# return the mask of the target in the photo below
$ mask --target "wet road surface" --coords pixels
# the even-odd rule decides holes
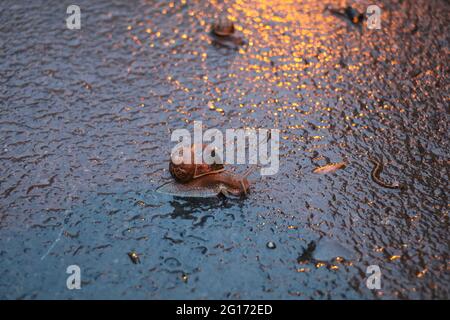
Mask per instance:
[[[449,5],[448,1],[376,1],[382,10],[382,30],[362,29],[324,9],[328,4],[343,9],[346,2],[308,1],[232,1],[207,3],[198,1],[77,1],[81,9],[81,31],[65,28],[66,6],[58,1],[6,1],[0,3],[0,171],[0,299],[66,298],[315,299],[450,298],[448,193]],[[169,180],[170,131],[180,128],[192,129],[193,120],[202,120],[206,128],[280,128],[280,172],[274,176],[258,178],[247,200],[216,199],[200,200],[179,199],[155,193],[156,187]],[[216,12],[226,9],[237,30],[245,39],[247,44],[230,48],[213,42],[208,30]],[[384,159],[383,180],[399,180],[407,186],[405,190],[387,190],[372,181],[370,155]],[[348,260],[315,261],[314,256],[328,257],[326,248],[311,254],[307,249],[324,242],[337,244]],[[75,264],[81,268],[82,290],[66,289],[66,267]],[[377,264],[381,270],[381,291],[366,288],[366,267]],[[342,161],[348,164],[342,169],[322,176],[312,172],[316,167]],[[354,5],[360,12],[373,2],[361,1]],[[138,252],[140,263],[134,264],[127,254]],[[243,172],[246,166],[237,166],[236,171]]]

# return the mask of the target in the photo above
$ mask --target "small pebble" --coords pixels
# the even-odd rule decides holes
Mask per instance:
[[[266,244],[267,248],[271,249],[275,249],[276,247],[275,243],[271,241],[270,241]]]
[[[131,251],[133,252],[129,252],[128,255],[131,260],[134,264],[136,264],[140,263],[140,259],[138,255],[135,251]]]

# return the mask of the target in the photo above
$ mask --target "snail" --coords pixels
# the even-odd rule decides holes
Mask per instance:
[[[212,33],[217,36],[221,37],[225,37],[230,36],[234,33],[235,30],[233,22],[228,19],[225,15],[220,15],[216,22],[212,25]]]
[[[350,6],[348,6],[344,11],[348,19],[355,25],[361,23],[364,19],[364,15],[363,13],[359,13],[357,10]]]
[[[238,174],[226,171],[221,158],[217,156],[215,149],[209,149],[204,145],[202,145],[202,154],[209,154],[211,160],[214,160],[212,164],[203,163],[184,163],[184,159],[180,157],[182,153],[180,149],[176,150],[172,155],[169,165],[169,171],[175,181],[168,182],[157,188],[157,192],[180,197],[201,198],[214,197],[220,195],[238,197],[245,197],[249,192],[250,183],[247,178],[258,165],[251,165],[249,169],[242,174]],[[192,144],[190,150],[190,159],[193,159],[199,145]],[[271,138],[271,134],[269,131],[266,141],[267,143]]]
[[[327,5],[326,9],[332,13],[334,15],[349,21],[354,25],[360,25],[363,21],[365,16],[364,13],[360,13],[354,8],[350,6],[348,6],[343,10],[333,8]]]
[[[217,19],[212,25],[211,30],[211,34],[213,37],[213,43],[221,46],[229,48],[235,49],[246,43],[242,37],[235,34],[235,28],[233,22],[228,19],[226,15],[221,14]]]
[[[247,195],[249,191],[249,182],[246,177],[254,170],[254,166],[241,175],[226,171],[222,163],[218,163],[208,164],[204,163],[196,164],[187,164],[182,162],[177,164],[171,159],[169,166],[170,173],[176,182],[170,182],[161,186],[156,190],[160,193],[183,197],[198,197],[202,198],[209,197],[213,197],[221,194],[225,196],[243,197]],[[195,150],[195,145],[191,145],[191,158]],[[211,152],[211,157],[216,158],[214,148]],[[205,151],[205,147],[203,144],[203,151]]]

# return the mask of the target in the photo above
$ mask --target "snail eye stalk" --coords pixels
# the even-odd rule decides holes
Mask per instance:
[[[248,177],[257,167],[256,165],[252,165],[244,172],[243,177],[244,178]]]
[[[244,193],[244,197],[247,196],[247,190],[245,186],[243,180],[246,178],[242,178],[240,181],[241,187]]]

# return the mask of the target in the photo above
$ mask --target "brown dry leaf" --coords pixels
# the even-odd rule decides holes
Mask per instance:
[[[337,170],[345,168],[346,164],[345,162],[340,162],[338,163],[332,163],[319,167],[315,168],[313,171],[313,173],[322,174],[324,174],[336,171]]]

